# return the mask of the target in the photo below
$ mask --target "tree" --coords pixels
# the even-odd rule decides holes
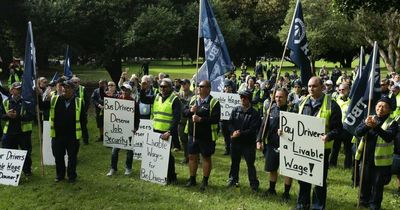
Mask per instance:
[[[302,4],[304,19],[309,47],[311,54],[310,59],[314,68],[315,68],[315,61],[322,59],[334,62],[339,62],[344,67],[351,67],[351,63],[355,55],[357,55],[359,46],[362,44],[362,40],[357,38],[357,29],[346,17],[341,14],[336,12],[331,0],[321,0],[319,1],[303,0]],[[285,23],[282,27],[282,29],[279,33],[280,40],[284,42],[286,41],[294,10],[295,2],[292,3],[285,20]]]
[[[372,47],[374,41],[378,41],[380,49],[379,50],[380,55],[384,61],[389,72],[397,71],[400,70],[400,11],[399,13],[400,5],[397,0],[384,0],[380,1],[364,0],[351,1],[347,0],[334,0],[336,7],[344,14],[348,16],[348,18],[354,20],[360,32],[358,33],[359,37],[365,39]]]

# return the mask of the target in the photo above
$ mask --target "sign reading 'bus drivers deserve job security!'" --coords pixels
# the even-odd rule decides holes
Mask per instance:
[[[120,148],[120,149],[133,150],[134,144],[133,140],[134,132],[135,101],[128,100],[109,98],[105,97],[104,100],[104,146]]]
[[[284,132],[280,137],[280,174],[302,181],[319,186],[323,186],[324,145],[324,143],[321,139],[321,136],[325,134],[325,119],[281,111],[280,114],[280,129]]]

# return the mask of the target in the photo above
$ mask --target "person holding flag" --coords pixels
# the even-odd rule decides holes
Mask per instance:
[[[369,208],[374,210],[381,209],[381,204],[383,197],[383,193],[384,185],[386,185],[390,182],[391,176],[391,167],[393,160],[393,155],[394,149],[393,142],[398,129],[398,125],[394,118],[390,117],[391,108],[391,99],[384,97],[379,100],[375,107],[376,115],[369,115],[357,128],[355,133],[359,136],[366,136],[366,142],[362,141],[359,146],[356,153],[356,159],[360,161],[361,154],[365,156],[364,167],[364,173],[362,174],[362,178],[360,204],[363,207]]]

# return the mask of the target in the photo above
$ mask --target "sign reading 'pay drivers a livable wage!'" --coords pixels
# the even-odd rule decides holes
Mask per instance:
[[[135,109],[135,102],[130,100],[117,99],[104,97],[104,140],[103,144],[108,147],[112,147],[129,150],[133,150],[134,123]]]
[[[221,120],[229,120],[231,114],[234,107],[239,106],[240,106],[240,97],[238,94],[228,93],[215,92],[211,92],[211,95],[220,102],[221,110],[221,117],[220,115]]]
[[[302,181],[319,186],[323,186],[324,144],[320,137],[325,134],[325,119],[281,111],[280,114],[280,129],[284,132],[280,137],[280,174]]]
[[[142,162],[141,166],[140,175],[141,179],[155,183],[163,185],[167,185],[167,176],[169,159],[171,143],[171,136],[167,141],[160,139],[160,133],[150,132],[146,134],[146,139],[143,145],[142,154]]]
[[[18,186],[23,166],[24,162],[26,158],[27,151],[25,150],[0,149],[0,184],[7,185]]]
[[[142,154],[144,141],[145,143],[147,139],[147,134],[153,132],[153,121],[151,120],[145,119],[141,119],[140,121],[139,128],[135,134],[134,140],[133,151],[133,159],[137,160],[141,160],[142,158]]]

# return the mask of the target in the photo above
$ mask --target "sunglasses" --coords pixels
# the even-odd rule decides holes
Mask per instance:
[[[160,88],[168,88],[168,86],[160,86]]]
[[[201,85],[200,84],[199,88],[205,88],[209,86]]]
[[[340,89],[337,91],[344,91],[346,89]]]

